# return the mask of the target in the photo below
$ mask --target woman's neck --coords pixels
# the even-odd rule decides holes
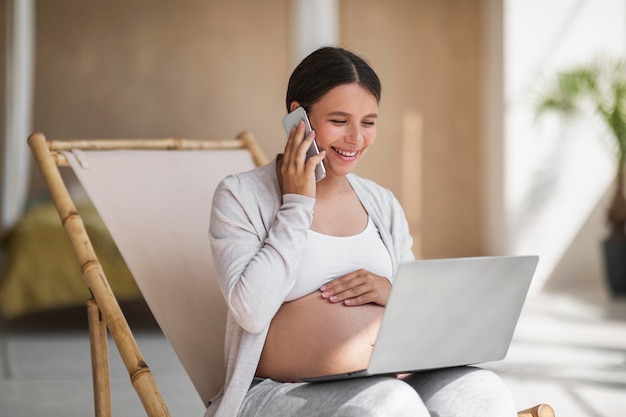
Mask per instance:
[[[340,195],[348,191],[351,191],[351,186],[346,176],[334,176],[328,172],[327,176],[316,184],[316,198],[318,199],[323,198],[321,199],[331,198],[334,196]]]

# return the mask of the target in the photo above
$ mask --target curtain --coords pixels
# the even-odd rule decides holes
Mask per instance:
[[[32,125],[34,39],[34,23],[35,5],[34,0],[6,0],[6,79],[4,149],[2,167],[1,231],[4,231],[11,227],[19,218],[24,208],[27,199],[30,167],[30,156],[26,138],[31,133]]]

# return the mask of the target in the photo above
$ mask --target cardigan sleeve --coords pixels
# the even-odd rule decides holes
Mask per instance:
[[[266,328],[295,283],[297,271],[307,237],[307,231],[312,221],[314,198],[293,194],[283,195],[282,203],[270,220],[265,214],[278,197],[273,194],[269,196],[253,186],[241,181],[237,176],[229,176],[221,182],[214,194],[209,231],[213,261],[219,284],[231,312],[238,324],[248,332],[257,333]]]

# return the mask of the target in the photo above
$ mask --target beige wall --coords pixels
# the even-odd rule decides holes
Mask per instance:
[[[284,112],[283,98],[290,69],[288,22],[290,0],[238,1],[187,1],[148,0],[89,2],[81,0],[38,0],[37,5],[37,52],[36,63],[35,128],[51,138],[70,137],[231,137],[244,128],[253,132],[268,155],[279,151],[284,140],[280,120]],[[413,226],[424,257],[479,255],[483,249],[481,217],[482,207],[480,121],[481,0],[390,0],[341,0],[341,43],[368,58],[380,75],[383,85],[378,140],[357,171],[392,189],[401,199],[403,179],[402,173],[403,115],[408,111],[418,111],[423,117],[423,155],[415,155],[415,163],[423,166],[423,182],[414,184],[416,192],[422,192],[422,222]],[[33,190],[42,187],[36,173]]]
[[[422,225],[412,225],[417,239],[422,241],[422,256],[427,257],[480,255],[483,251],[482,228],[482,184],[481,115],[482,13],[480,0],[433,1],[398,0],[382,2],[375,0],[343,0],[341,11],[341,39],[346,46],[359,51],[368,58],[379,73],[383,84],[378,141],[361,168],[395,191],[401,198],[402,164],[403,115],[409,111],[418,111],[422,116],[423,124],[422,139],[423,155],[415,155],[415,163],[422,164],[423,182],[415,185],[415,190],[422,193]]]
[[[231,136],[243,128],[253,129],[261,139],[269,136],[271,124],[267,122],[269,115],[279,119],[282,109],[282,94],[289,70],[287,66],[286,0],[244,1],[222,1],[116,0],[104,2],[86,2],[82,0],[37,1],[37,45],[35,127],[53,136],[147,136],[180,135],[190,137]],[[280,119],[273,124],[280,128]]]

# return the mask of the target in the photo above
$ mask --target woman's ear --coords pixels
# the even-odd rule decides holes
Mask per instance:
[[[300,103],[296,101],[292,101],[290,105],[290,112],[293,112],[296,108],[301,107]]]

